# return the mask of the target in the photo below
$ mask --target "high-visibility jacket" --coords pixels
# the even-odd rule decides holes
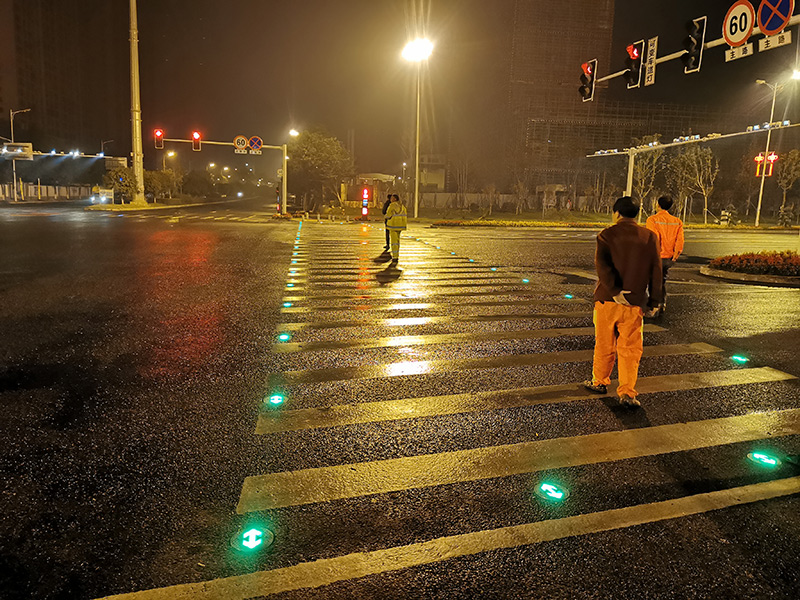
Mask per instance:
[[[392,230],[403,230],[407,229],[407,211],[404,205],[399,202],[392,202],[389,206],[386,212],[386,228]]]
[[[646,223],[646,227],[655,233],[658,238],[660,246],[660,257],[676,260],[682,252],[684,247],[684,238],[683,223],[680,218],[673,216],[666,210],[662,210],[647,218]]]

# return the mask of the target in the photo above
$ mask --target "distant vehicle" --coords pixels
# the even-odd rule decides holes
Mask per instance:
[[[93,204],[104,204],[108,203],[113,204],[114,202],[114,192],[113,188],[103,188],[95,185],[92,189],[92,195],[90,199]]]

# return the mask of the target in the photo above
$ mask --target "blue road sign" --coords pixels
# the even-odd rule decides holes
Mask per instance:
[[[762,0],[757,12],[757,18],[759,29],[763,35],[771,36],[781,32],[787,25],[794,11],[795,0]]]
[[[263,139],[257,136],[254,136],[249,139],[249,146],[251,150],[261,150],[263,145]]]

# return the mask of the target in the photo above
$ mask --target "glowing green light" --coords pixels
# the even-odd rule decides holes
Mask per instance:
[[[284,342],[289,341],[291,338],[291,334],[287,333],[284,332],[279,335],[278,338],[279,341]]]
[[[529,283],[529,279],[525,278],[523,278],[522,281],[524,283]]]
[[[491,271],[497,271],[497,268],[495,267],[490,268]]]
[[[451,255],[455,255],[456,253],[455,252],[451,252]]]
[[[297,264],[297,260],[293,260],[292,259],[291,264]]]
[[[568,497],[569,493],[567,490],[551,482],[542,482],[536,487],[535,492],[538,496],[545,500],[556,502],[562,501]]]
[[[292,288],[296,286],[292,283],[288,283],[286,287],[288,288]]]
[[[566,294],[563,296],[567,299],[572,299],[575,297],[571,294]]]
[[[298,254],[299,253],[295,252],[294,251],[293,256],[298,256]]]
[[[245,547],[251,550],[257,547],[263,543],[262,537],[265,533],[263,531],[253,528],[242,534],[241,544]]]
[[[747,357],[740,355],[735,355],[731,357],[731,360],[737,363],[742,364],[749,362],[749,360]]]
[[[474,259],[469,259],[469,262],[473,262],[474,263],[475,262]]]
[[[284,396],[280,394],[274,394],[269,397],[269,403],[272,405],[277,406],[283,404],[285,400]]]
[[[772,467],[776,467],[780,465],[781,461],[777,457],[761,452],[750,452],[747,456],[750,460],[758,464],[765,466]]]
[[[436,249],[441,249],[441,247],[437,246],[436,245]]]
[[[283,305],[283,307],[288,308],[292,306],[292,303],[290,302],[284,302]]]

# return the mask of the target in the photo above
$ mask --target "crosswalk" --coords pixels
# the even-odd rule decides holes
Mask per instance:
[[[557,275],[482,263],[436,244],[431,236],[404,236],[398,271],[375,261],[383,242],[383,232],[368,226],[350,226],[346,232],[326,224],[311,223],[298,227],[270,358],[273,369],[254,431],[268,467],[244,479],[236,510],[242,519],[269,523],[276,537],[269,554],[252,573],[131,594],[130,598],[249,598],[326,586],[506,549],[522,549],[553,540],[637,527],[800,493],[800,479],[791,468],[754,476],[744,456],[755,448],[787,451],[800,432],[800,408],[758,404],[763,395],[798,395],[796,377],[769,367],[737,364],[724,349],[698,340],[673,339],[667,323],[647,324],[639,388],[644,407],[639,411],[618,407],[614,401],[587,393],[578,383],[589,374],[592,356],[591,283],[565,288]],[[728,478],[714,486],[686,485],[710,460],[706,452],[727,463]],[[545,479],[555,481],[571,494],[557,511],[530,491]],[[609,493],[615,484],[628,490],[626,496]],[[471,518],[441,517],[466,510]]]

